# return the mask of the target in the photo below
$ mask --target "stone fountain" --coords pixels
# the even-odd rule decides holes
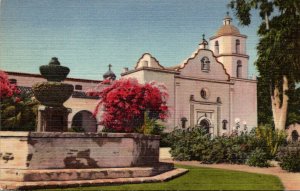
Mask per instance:
[[[60,65],[58,59],[54,57],[48,65],[44,65],[40,67],[40,71],[43,77],[47,79],[47,82],[38,83],[33,86],[34,96],[43,104],[39,107],[37,132],[24,132],[0,131],[0,190],[19,189],[54,188],[61,187],[72,187],[98,185],[129,183],[158,182],[165,181],[183,174],[188,171],[185,169],[176,169],[172,163],[159,163],[159,145],[160,137],[156,135],[146,135],[135,133],[81,133],[67,132],[67,120],[70,110],[62,105],[71,95],[73,91],[73,86],[62,82],[67,76],[70,70],[66,67]]]
[[[62,83],[63,80],[65,80],[70,71],[68,67],[62,66],[56,57],[53,57],[48,65],[44,65],[40,66],[40,72],[43,77],[48,80],[46,82],[36,83],[33,87],[33,91],[36,98],[42,105],[39,108],[38,115],[38,119],[37,132],[66,132],[68,129],[67,125],[68,123],[68,115],[71,110],[63,106],[63,103],[72,95],[74,88],[71,84]]]

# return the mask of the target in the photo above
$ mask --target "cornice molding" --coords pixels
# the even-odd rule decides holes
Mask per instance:
[[[230,56],[241,57],[249,59],[249,56],[244,54],[234,53],[230,53],[232,54],[218,54],[216,57],[218,58],[224,56]]]
[[[237,34],[222,34],[224,35],[219,35],[210,37],[209,40],[213,40],[220,37],[227,36],[231,36],[240,37],[247,38],[247,35]]]
[[[120,74],[122,75],[120,76],[123,76],[133,73],[144,70],[153,71],[165,73],[177,74],[181,73],[180,72],[172,70],[164,69],[157,68],[147,67],[139,67],[141,68],[131,70]]]
[[[39,74],[25,73],[19,72],[3,71],[9,75],[19,76],[26,77],[42,78],[44,78]],[[74,78],[66,78],[64,81],[68,80],[69,81],[81,82],[94,83],[100,83],[103,81],[99,80],[92,80],[88,79]]]
[[[210,82],[216,83],[229,84],[235,84],[229,80],[230,81],[225,80],[227,81],[217,80],[204,78],[200,78],[188,76],[178,75],[173,76],[176,78],[191,80],[201,81]]]
[[[241,81],[246,82],[257,83],[257,80],[242,78],[238,78],[232,77],[231,80],[234,81]]]
[[[197,103],[203,105],[221,105],[222,103],[221,102],[217,102],[216,100],[216,102],[206,101],[195,100],[194,97],[194,95],[190,95],[190,103]]]

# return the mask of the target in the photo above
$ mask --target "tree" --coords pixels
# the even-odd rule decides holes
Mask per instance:
[[[168,112],[168,107],[166,104],[168,94],[164,85],[153,82],[143,84],[139,84],[137,80],[129,78],[131,79],[123,79],[114,81],[108,86],[99,86],[99,90],[93,90],[88,92],[89,94],[94,96],[96,95],[100,97],[100,100],[96,107],[94,115],[96,115],[103,109],[102,119],[100,124],[105,126],[105,128],[112,129],[117,132],[149,132],[149,124],[156,124],[151,120],[162,119],[166,119]],[[145,130],[142,129],[144,126]]]
[[[272,114],[271,99],[269,99],[270,95],[270,91],[269,82],[266,78],[260,77],[258,77],[257,80],[257,97],[258,115],[258,124],[261,125],[269,124],[273,124]]]
[[[260,38],[257,46],[258,54],[258,58],[255,63],[260,74],[260,77],[269,83],[273,119],[275,128],[280,130],[284,130],[286,125],[290,90],[295,84],[300,81],[300,16],[300,0],[233,0],[232,0],[230,5],[242,25],[249,25],[251,22],[251,10],[255,9],[259,10],[260,17],[264,20],[259,27],[258,34]]]
[[[298,89],[291,89],[293,90],[292,93],[289,94],[289,105],[287,121],[287,125],[293,124],[295,123],[299,123],[300,125],[300,87],[296,88]]]

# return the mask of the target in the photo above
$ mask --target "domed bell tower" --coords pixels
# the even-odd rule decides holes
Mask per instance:
[[[232,78],[248,78],[248,63],[249,57],[246,52],[246,42],[247,36],[240,33],[239,29],[232,24],[232,19],[227,11],[227,15],[223,18],[223,24],[218,30],[215,35],[210,38],[210,48],[214,53],[218,61],[224,64],[226,70]]]

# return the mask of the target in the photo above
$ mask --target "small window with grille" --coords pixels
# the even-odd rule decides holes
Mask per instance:
[[[12,84],[17,84],[17,80],[15,79],[9,79],[9,82]]]
[[[75,85],[75,90],[82,90],[82,85]]]

